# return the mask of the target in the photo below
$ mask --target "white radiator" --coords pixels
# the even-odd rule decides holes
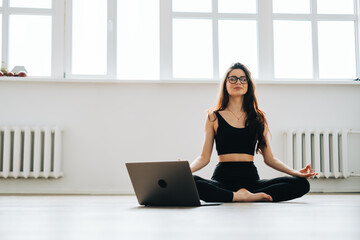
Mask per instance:
[[[286,140],[287,144],[286,149],[286,155],[290,166],[298,170],[303,168],[310,163],[315,172],[319,173],[318,178],[346,178],[350,175],[348,169],[347,140],[348,130],[344,129],[341,130],[337,129],[289,129],[286,133]]]
[[[31,127],[9,126],[0,126],[0,178],[57,178],[62,176],[61,165],[61,130],[57,127],[52,128],[48,127]]]

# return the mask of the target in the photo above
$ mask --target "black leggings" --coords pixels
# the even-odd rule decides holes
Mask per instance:
[[[211,180],[204,179],[198,176],[194,176],[195,181],[200,198],[202,200],[209,202],[231,202],[233,198],[233,192],[235,192],[242,188],[244,188],[253,193],[263,192],[271,196],[274,202],[285,201],[298,198],[309,192],[310,186],[306,178],[288,176],[286,177],[282,177],[266,180],[260,180],[256,167],[253,162],[219,162],[216,167]]]

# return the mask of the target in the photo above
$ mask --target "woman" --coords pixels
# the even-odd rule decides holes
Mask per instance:
[[[307,178],[317,175],[309,165],[298,171],[290,168],[273,156],[268,139],[268,127],[264,113],[258,107],[254,84],[249,70],[242,63],[234,63],[228,70],[221,84],[220,92],[215,110],[209,113],[205,126],[205,141],[201,155],[192,162],[190,167],[193,173],[206,166],[209,163],[215,139],[219,160],[211,180],[204,179],[198,176],[193,176],[201,199],[205,201],[220,202],[237,202],[242,201],[246,202],[261,201],[285,201],[300,197],[307,193],[310,187]],[[254,162],[254,152],[262,154],[266,165],[292,176],[281,177],[268,180],[260,180]]]

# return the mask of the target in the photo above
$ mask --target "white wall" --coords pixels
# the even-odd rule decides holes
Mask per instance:
[[[214,104],[218,91],[218,84],[212,83],[123,83],[48,82],[0,80],[0,125],[58,125],[64,129],[63,144],[63,177],[59,179],[0,179],[0,193],[132,193],[131,184],[125,168],[124,162],[162,160],[174,160],[179,157],[185,160],[193,160],[201,152],[203,137],[203,125],[206,115],[206,110]],[[275,155],[286,162],[284,155],[284,144],[282,131],[290,127],[314,127],[345,128],[360,130],[360,84],[333,84],[329,85],[319,84],[266,84],[262,83],[257,86],[259,104],[267,115],[272,136],[271,146]],[[312,180],[312,191],[360,191],[360,177],[351,177],[350,179],[335,181]],[[351,172],[360,173],[360,136],[349,136],[349,167]],[[256,156],[256,161],[261,177],[266,178],[281,175],[264,165],[260,156]],[[208,166],[197,174],[209,178],[216,163],[216,155],[214,150],[212,161]]]

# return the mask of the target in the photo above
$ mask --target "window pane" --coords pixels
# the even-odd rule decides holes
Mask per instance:
[[[352,0],[317,0],[317,9],[318,13],[323,14],[353,14],[354,12],[354,4],[353,6],[354,1]]]
[[[256,13],[257,11],[257,5],[256,7],[257,1],[255,0],[219,0],[218,3],[218,11],[222,13]]]
[[[32,1],[26,0],[10,0],[10,7],[30,8],[51,8],[52,4],[52,0],[30,0]]]
[[[11,14],[9,22],[9,61],[8,70],[11,71],[14,66],[19,65],[25,66],[29,76],[51,76],[51,28],[52,22],[50,16],[13,15]]]
[[[0,34],[1,32],[0,37],[0,59],[2,59],[2,14],[0,14]],[[0,69],[1,67],[1,63],[0,64]],[[3,61],[0,61],[0,63],[1,62]]]
[[[253,77],[258,78],[258,66],[257,35],[257,28],[256,21],[250,20],[219,20],[219,64],[220,76],[222,76],[225,72],[232,64],[236,62],[240,62],[248,66],[252,73]]]
[[[173,11],[178,12],[211,12],[212,10],[212,0],[173,0],[172,5]]]
[[[159,0],[118,0],[117,19],[118,20],[117,27],[117,70],[118,78],[123,79],[159,79],[159,51]]]
[[[173,19],[173,76],[179,78],[213,78],[213,57],[212,34],[212,21],[210,20],[196,19],[198,20],[190,19]]]
[[[288,21],[276,20],[274,23],[274,54],[275,78],[313,78],[313,73],[312,48],[312,44],[311,21]]]
[[[355,44],[354,23],[347,21],[321,21],[318,23],[319,41],[319,72],[320,78],[356,78],[356,65]]]
[[[280,13],[307,14],[311,13],[310,8],[310,0],[273,0],[273,12],[276,13]]]
[[[72,50],[72,74],[97,75],[105,75],[107,72],[107,1],[99,0],[73,0]]]

